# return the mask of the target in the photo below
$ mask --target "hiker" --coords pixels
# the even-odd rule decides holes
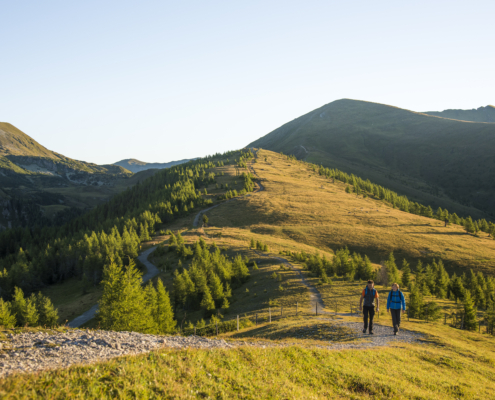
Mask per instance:
[[[374,305],[374,301],[376,297],[377,306],[376,311],[379,312],[379,296],[377,291],[374,287],[374,283],[372,280],[368,280],[367,285],[363,291],[360,300],[360,311],[363,311],[364,321],[364,326],[363,333],[367,333],[366,332],[369,326],[369,330],[369,334],[373,334],[373,320],[375,312]],[[368,316],[369,318],[369,324],[368,326]],[[363,299],[364,301],[364,308],[363,305]]]
[[[388,295],[387,304],[387,312],[391,313],[394,330],[394,335],[397,335],[400,326],[401,318],[401,314],[404,314],[406,308],[404,295],[399,289],[399,284],[393,282],[392,289]]]

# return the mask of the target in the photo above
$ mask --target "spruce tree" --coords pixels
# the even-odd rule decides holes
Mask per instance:
[[[395,262],[395,258],[393,254],[393,252],[391,252],[386,262],[385,263],[387,269],[388,281],[389,284],[395,283],[399,283],[400,285],[399,273]]]
[[[439,260],[437,266],[435,280],[435,284],[436,296],[443,299],[443,298],[447,297],[447,292],[449,285],[449,277],[444,267],[442,260]]]
[[[409,303],[408,308],[410,317],[415,318],[421,319],[423,314],[423,305],[424,307],[423,297],[419,290],[418,285],[412,283],[410,290]]]
[[[156,322],[160,333],[166,333],[170,334],[174,332],[176,324],[174,317],[172,308],[169,296],[163,284],[162,280],[158,277],[157,286],[157,293],[156,316]]]
[[[37,307],[39,315],[39,319],[38,324],[41,326],[53,327],[57,325],[59,317],[58,314],[58,310],[54,308],[54,307],[51,301],[47,296],[43,296],[41,292],[39,292],[36,299],[37,303]]]
[[[464,296],[463,307],[464,305],[464,329],[473,331],[477,329],[477,315],[476,311],[470,292],[466,289]]]
[[[256,244],[255,243],[254,238],[251,238],[250,243],[250,248],[256,248]]]
[[[403,259],[402,271],[402,275],[401,279],[402,281],[402,285],[408,289],[411,283],[411,272],[409,264],[406,260],[407,259]]]
[[[24,315],[25,320],[25,324],[29,326],[34,327],[38,325],[39,315],[36,307],[37,303],[36,295],[33,292],[31,295],[26,301],[25,316]]]
[[[206,290],[203,296],[203,298],[200,304],[200,307],[204,309],[206,311],[210,311],[215,309],[215,304],[214,302],[210,291],[209,288],[206,288]]]
[[[470,216],[464,220],[464,227],[467,233],[474,233],[475,231],[475,227],[473,222]]]
[[[3,326],[3,328],[8,329],[13,328],[16,324],[16,319],[14,315],[12,315],[11,310],[10,303],[6,302],[0,296],[0,326]]]
[[[11,305],[11,310],[17,322],[18,326],[24,326],[27,324],[26,315],[27,301],[24,296],[23,290],[15,286],[14,291],[14,296]]]

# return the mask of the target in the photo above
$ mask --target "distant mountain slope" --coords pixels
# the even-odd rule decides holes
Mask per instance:
[[[425,114],[447,118],[465,121],[480,122],[491,123],[495,123],[495,107],[489,104],[488,106],[470,110],[452,109],[445,110],[440,112],[425,112]]]
[[[148,163],[144,162],[134,159],[125,159],[120,161],[113,164],[114,165],[120,166],[134,173],[150,169],[159,169],[168,168],[177,165],[190,161],[195,159],[185,159],[177,161],[173,161],[165,163]]]
[[[495,135],[495,124],[456,121],[376,103],[343,99],[328,104],[287,123],[263,137],[251,143],[249,147],[259,147],[287,154],[293,154],[300,158],[360,175],[408,196],[412,199],[424,201],[435,206],[454,201],[448,208],[458,212],[481,216],[473,207],[493,215],[495,208]]]
[[[0,122],[0,186],[2,190],[0,197],[0,228],[21,225],[46,224],[46,216],[55,217],[58,212],[64,212],[68,215],[78,214],[73,209],[84,209],[100,203],[113,194],[115,186],[133,174],[121,166],[111,165],[98,165],[72,159],[47,149],[43,146],[11,124]]]

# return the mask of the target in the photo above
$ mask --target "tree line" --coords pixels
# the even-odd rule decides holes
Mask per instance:
[[[224,164],[229,158],[242,157],[246,159],[253,156],[250,151],[234,151],[207,157],[159,171],[153,176],[115,196],[107,203],[98,207],[60,227],[39,227],[10,229],[0,234],[0,296],[5,300],[12,298],[16,286],[29,294],[45,286],[74,277],[86,280],[88,286],[98,284],[103,277],[104,266],[112,260],[118,265],[127,264],[138,255],[140,244],[152,237],[158,224],[169,222],[210,204],[212,200],[204,199],[202,189],[215,182],[215,173],[211,170],[220,163]]]

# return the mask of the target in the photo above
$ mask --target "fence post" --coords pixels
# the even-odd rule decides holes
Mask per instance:
[[[237,331],[239,331],[239,315],[237,315]]]
[[[296,317],[298,314],[298,302],[296,302]]]
[[[271,324],[271,309],[269,306],[269,321]]]
[[[256,320],[256,327],[258,324],[258,315],[256,312],[255,322]]]

